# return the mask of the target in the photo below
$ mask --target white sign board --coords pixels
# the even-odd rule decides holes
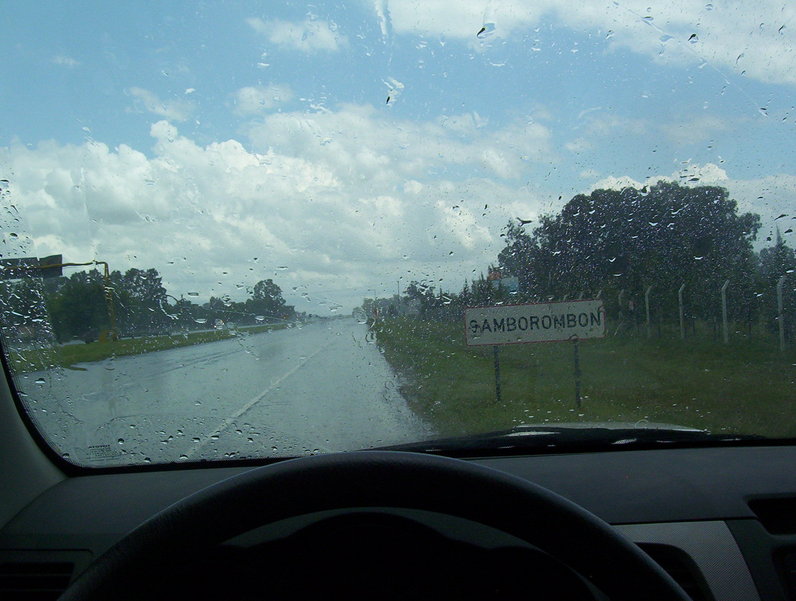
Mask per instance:
[[[465,315],[466,341],[468,346],[485,345],[499,345],[557,341],[565,341],[574,339],[599,338],[604,336],[606,327],[605,313],[602,300],[583,300],[564,302],[466,308]]]

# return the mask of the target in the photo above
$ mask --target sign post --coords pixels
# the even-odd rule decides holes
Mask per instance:
[[[785,333],[785,320],[783,296],[783,289],[786,278],[784,274],[778,280],[776,287],[777,298],[778,316],[780,351],[784,351],[786,348]]]
[[[576,403],[579,409],[581,405],[581,375],[579,341],[583,339],[604,337],[606,328],[605,312],[602,300],[575,300],[577,301],[513,305],[503,305],[465,308],[466,342],[468,346],[493,346],[496,383],[496,398],[501,401],[499,354],[499,346],[522,343],[574,341],[574,358]]]
[[[687,284],[683,283],[678,290],[679,319],[680,327],[680,335],[681,339],[685,339],[684,311],[683,302],[683,292]]]
[[[499,352],[500,348],[498,345],[493,345],[494,361],[495,379],[496,401],[498,403],[500,403],[502,399],[501,391],[500,372]]]
[[[721,306],[722,310],[723,332],[723,339],[725,344],[729,344],[728,318],[727,313],[727,302],[726,291],[730,281],[729,279],[724,282],[721,288]]]
[[[575,386],[575,396],[576,406],[579,410],[582,406],[581,397],[581,372],[580,367],[579,344],[579,338],[575,336],[573,337],[574,347],[574,364]]]

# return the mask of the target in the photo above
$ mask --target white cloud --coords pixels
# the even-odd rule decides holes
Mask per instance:
[[[288,21],[277,19],[265,21],[259,18],[254,17],[247,20],[248,25],[257,33],[265,36],[269,41],[275,45],[308,53],[318,51],[336,51],[348,44],[347,38],[338,32],[335,24],[320,20]]]
[[[388,0],[382,12],[389,15],[392,28],[396,33],[441,36],[477,42],[476,34],[487,24],[495,37],[509,38],[526,34],[546,18],[558,21],[568,28],[592,32],[596,30],[606,36],[608,48],[624,48],[650,56],[655,62],[677,64],[706,64],[723,71],[741,73],[764,82],[796,84],[796,72],[793,68],[796,28],[789,25],[796,21],[796,5],[778,0],[761,0],[754,2],[708,3],[703,0],[674,0],[651,7],[646,0],[563,3],[556,0],[495,0],[485,3],[468,2],[452,3],[445,0],[427,0],[421,3],[410,0]]]
[[[674,144],[679,146],[697,143],[711,138],[717,133],[729,129],[729,125],[723,120],[711,115],[700,115],[677,123],[663,124],[659,126],[664,135]]]
[[[588,140],[582,137],[579,137],[565,144],[565,148],[570,152],[575,153],[580,153],[594,148],[594,144]]]
[[[477,135],[466,127],[449,128],[437,121],[417,122],[392,119],[372,106],[362,105],[344,105],[334,112],[269,114],[263,121],[250,126],[248,133],[254,147],[262,151],[272,148],[325,165],[334,172],[356,174],[378,184],[387,183],[395,185],[396,178],[418,178],[425,175],[429,169],[450,169],[469,167],[468,174],[475,168],[479,174],[509,179],[519,177],[527,168],[528,162],[549,160],[551,154],[551,132],[545,126],[522,119],[512,123],[503,129]]]
[[[66,55],[57,55],[52,57],[51,62],[56,65],[65,67],[69,68],[73,68],[79,66],[80,62],[73,58]]]
[[[0,151],[0,160],[13,171],[12,195],[30,227],[39,255],[62,253],[69,260],[107,259],[113,269],[154,266],[162,273],[171,293],[244,296],[245,288],[266,277],[273,277],[299,309],[321,312],[320,300],[352,306],[371,290],[393,293],[396,279],[418,279],[457,289],[495,257],[501,246],[500,232],[507,220],[539,213],[539,201],[512,180],[529,164],[518,153],[542,157],[551,135],[542,125],[515,123],[506,131],[523,131],[522,141],[506,147],[503,131],[467,133],[440,125],[436,120],[416,124],[392,119],[371,107],[350,105],[331,113],[268,114],[249,132],[255,151],[234,140],[202,145],[182,135],[174,125],[164,120],[151,125],[152,151],[148,154],[122,144],[115,149],[94,141],[72,146],[48,142],[30,148],[20,144]]]
[[[135,100],[137,105],[147,111],[172,121],[184,121],[188,119],[194,111],[194,104],[187,100],[179,98],[166,101],[161,100],[156,94],[148,90],[137,87],[131,87],[127,91]]]
[[[288,85],[270,85],[268,86],[249,86],[238,89],[234,94],[235,112],[242,116],[250,116],[260,114],[292,99],[293,95],[292,91]]]

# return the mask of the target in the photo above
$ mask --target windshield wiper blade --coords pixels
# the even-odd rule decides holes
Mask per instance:
[[[480,452],[500,452],[507,453],[536,452],[550,450],[593,450],[597,448],[643,448],[681,445],[692,446],[767,440],[761,436],[722,433],[717,434],[704,430],[668,424],[647,424],[640,426],[634,424],[577,422],[546,425],[524,425],[505,430],[458,437],[434,439],[421,442],[392,445],[381,449],[471,456]]]

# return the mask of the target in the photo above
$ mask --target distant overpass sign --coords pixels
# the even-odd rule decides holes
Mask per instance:
[[[0,279],[17,279],[29,277],[39,277],[43,278],[60,277],[62,273],[63,262],[62,255],[54,255],[43,258],[29,257],[7,259],[0,260]]]
[[[465,313],[466,343],[470,346],[520,344],[527,343],[561,341],[604,337],[606,329],[605,314],[602,300],[583,300],[564,302],[512,305],[466,308]]]

